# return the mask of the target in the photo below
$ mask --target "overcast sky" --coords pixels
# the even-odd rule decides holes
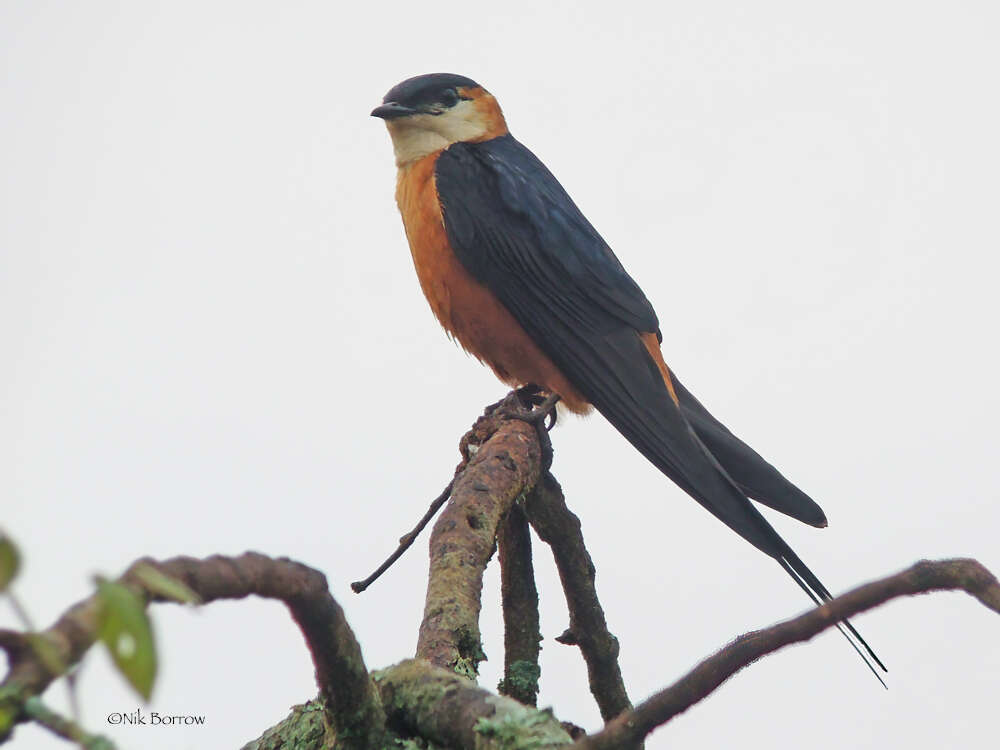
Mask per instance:
[[[822,532],[770,514],[782,534],[835,593],[929,557],[974,556],[999,573],[997,330],[1000,14],[995,2],[856,2],[459,3],[3,2],[0,17],[0,521],[26,556],[16,590],[41,626],[91,590],[92,574],[116,575],[136,557],[259,551],[294,558],[325,571],[373,669],[413,655],[426,581],[426,536],[366,595],[352,595],[347,584],[369,573],[445,484],[458,457],[456,442],[481,410],[506,389],[443,335],[420,294],[393,199],[394,167],[385,125],[367,115],[389,87],[410,75],[444,70],[471,76],[499,97],[512,131],[546,162],[619,256],[659,312],[667,362],[714,413],[821,503],[831,522]],[[891,670],[885,692],[836,633],[768,657],[658,732],[646,747],[880,748],[993,747],[1000,671],[999,619],[965,595],[941,594],[891,604],[855,622]],[[808,601],[777,565],[723,527],[642,459],[601,417],[564,420],[554,434],[556,474],[583,526],[631,698],[640,701],[738,634],[803,611]],[[138,705],[101,652],[88,655],[80,683],[85,725],[132,749],[236,748],[315,693],[312,668],[298,631],[280,605],[254,600],[191,611],[165,605],[152,611],[163,664],[149,711],[205,715],[203,728],[108,727],[105,716]],[[537,544],[543,630],[541,704],[592,730],[600,725],[578,651],[553,642],[568,622],[550,554]],[[503,661],[496,565],[484,591],[485,687],[495,687]],[[20,728],[14,746],[46,750],[67,745],[33,726]],[[0,627],[17,623],[0,601]],[[59,685],[46,698],[65,709]]]

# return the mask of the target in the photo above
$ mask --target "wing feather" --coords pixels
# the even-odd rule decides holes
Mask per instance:
[[[644,294],[555,178],[531,152],[509,135],[481,143],[454,143],[436,159],[435,178],[448,238],[458,259],[474,278],[490,289],[571,383],[649,460],[703,506],[754,546],[776,559],[816,603],[830,599],[829,592],[748,499],[747,494],[813,524],[825,519],[819,507],[717,421],[678,382],[680,407],[673,401],[657,365],[640,339],[641,333],[660,332],[656,315]],[[878,665],[882,664],[849,622],[843,624]],[[786,499],[770,502],[774,490],[785,493]]]

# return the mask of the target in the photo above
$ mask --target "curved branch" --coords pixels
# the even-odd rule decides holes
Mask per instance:
[[[600,732],[577,742],[575,747],[588,750],[613,750],[639,741],[653,730],[706,697],[734,674],[760,658],[787,645],[808,640],[838,622],[898,597],[944,590],[964,590],[990,609],[1000,614],[1000,585],[994,575],[977,561],[970,558],[938,561],[922,561],[899,573],[858,587],[806,613],[762,630],[745,634],[702,662],[677,682],[612,721]]]
[[[423,619],[420,627],[416,655],[438,666],[455,670],[467,676],[474,676],[483,657],[479,627],[483,572],[494,550],[498,525],[516,499],[535,485],[540,472],[541,452],[536,427],[520,420],[507,418],[489,409],[462,441],[463,453],[474,455],[454,482],[451,498],[435,525],[430,538],[430,571]]]
[[[317,682],[325,699],[328,719],[340,738],[341,747],[360,749],[378,745],[384,729],[384,714],[362,658],[361,651],[340,607],[329,592],[323,573],[286,558],[275,559],[256,553],[249,552],[235,558],[215,556],[202,560],[188,557],[176,557],[163,562],[141,559],[132,564],[119,580],[143,595],[147,601],[169,601],[144,585],[141,570],[149,565],[163,574],[184,583],[205,603],[222,599],[239,599],[254,595],[282,601],[288,608],[303,633],[315,665]],[[78,662],[97,638],[99,606],[97,597],[93,596],[74,605],[41,635],[52,645],[63,665],[70,666]],[[0,694],[17,696],[22,706],[30,696],[40,695],[56,677],[30,649],[14,650],[9,672],[0,685]]]

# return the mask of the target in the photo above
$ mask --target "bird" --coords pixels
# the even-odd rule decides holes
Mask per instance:
[[[713,416],[678,379],[664,361],[659,320],[648,298],[546,166],[510,133],[497,98],[471,78],[451,73],[430,73],[409,78],[391,88],[371,114],[385,122],[393,147],[397,176],[395,195],[420,286],[438,322],[466,351],[491,368],[501,381],[513,387],[534,387],[556,399],[572,413],[600,412],[646,459],[729,528],[780,565],[818,606],[832,595],[755,506],[753,500],[816,528],[828,524],[821,507]],[[837,626],[883,685],[872,661],[885,672],[885,666],[849,621]]]

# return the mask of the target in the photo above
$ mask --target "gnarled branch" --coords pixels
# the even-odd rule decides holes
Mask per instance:
[[[505,418],[489,409],[462,441],[463,452],[471,457],[466,467],[455,479],[450,500],[435,525],[430,538],[430,571],[424,614],[420,628],[416,655],[436,665],[473,677],[483,656],[479,626],[483,572],[495,548],[498,526],[516,499],[533,487],[539,477],[541,454],[536,428],[524,421]]]
[[[374,678],[379,687],[388,722],[393,728],[447,747],[482,750],[505,750],[509,748],[554,748],[571,744],[571,738],[550,712],[527,707],[513,699],[495,695],[451,671],[435,667],[416,658],[375,673]]]

